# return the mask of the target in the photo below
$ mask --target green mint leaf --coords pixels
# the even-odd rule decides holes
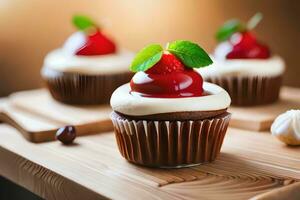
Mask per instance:
[[[98,27],[89,17],[81,15],[75,15],[72,20],[74,25],[80,30],[82,31],[86,31],[88,29],[92,27]]]
[[[142,49],[141,51],[137,53],[134,59],[131,64],[130,69],[132,72],[145,71],[155,65],[161,59],[163,52],[163,48],[158,44],[151,44]]]
[[[207,53],[197,44],[193,43],[189,41],[181,40],[177,40],[179,41],[175,41],[168,44],[167,49],[169,52],[173,54],[183,62],[185,66],[192,68],[198,68],[207,66],[213,63],[213,62]]]
[[[250,30],[254,29],[259,23],[262,19],[263,17],[262,13],[258,13],[260,12],[256,13],[253,17],[251,17],[247,24],[247,29]]]
[[[237,32],[240,32],[245,30],[245,26],[238,20],[237,19],[233,19],[224,23],[224,25],[217,31],[216,36],[217,41],[221,42],[226,40],[229,39],[231,35]]]

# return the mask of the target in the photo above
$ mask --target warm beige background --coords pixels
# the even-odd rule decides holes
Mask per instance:
[[[59,46],[74,30],[70,23],[70,19],[73,13],[86,13],[105,25],[106,30],[123,46],[133,50],[137,50],[146,44],[152,42],[159,42],[163,43],[176,39],[187,39],[197,41],[206,49],[211,51],[215,45],[213,35],[218,26],[228,18],[237,17],[246,20],[256,12],[260,11],[264,13],[265,17],[262,23],[257,27],[256,31],[261,39],[269,44],[273,51],[285,58],[288,66],[287,72],[284,80],[285,84],[300,87],[300,12],[300,1],[296,0],[105,0],[0,0],[0,95],[6,95],[13,91],[38,87],[42,86],[42,81],[39,75],[39,71],[46,53],[50,50]]]

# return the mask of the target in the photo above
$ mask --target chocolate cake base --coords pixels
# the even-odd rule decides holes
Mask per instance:
[[[114,112],[110,116],[114,125],[116,139],[121,155],[130,162],[141,165],[150,167],[175,168],[200,164],[214,161],[219,154],[223,141],[230,119],[231,114],[226,112],[211,119],[193,120],[178,120],[174,121],[154,120],[131,120]]]
[[[251,106],[269,104],[275,102],[279,99],[280,88],[282,83],[282,75],[278,76],[271,77],[263,76],[249,76],[241,77],[237,76],[227,77],[223,77],[219,76],[206,78],[205,81],[213,83],[218,85],[225,89],[229,94],[232,100],[231,104],[237,106]]]
[[[148,115],[138,116],[131,116],[122,114],[115,111],[116,113],[122,117],[124,117],[129,120],[157,120],[162,121],[160,120],[170,121],[174,121],[181,120],[179,121],[186,120],[195,120],[210,119],[214,117],[222,114],[226,112],[227,111],[227,107],[226,109],[223,109],[211,111],[191,111],[179,112],[165,113]]]
[[[61,102],[69,104],[85,105],[100,104],[105,104],[109,103],[112,92],[118,87],[125,83],[129,82],[133,75],[131,72],[125,72],[117,74],[86,75],[82,74],[72,73],[66,72],[62,72],[47,68],[42,69],[42,75],[53,98]]]

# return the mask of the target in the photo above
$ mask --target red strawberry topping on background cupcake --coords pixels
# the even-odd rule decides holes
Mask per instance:
[[[115,43],[102,32],[99,26],[95,23],[88,17],[79,15],[75,15],[72,20],[74,25],[79,31],[70,36],[64,45],[64,49],[72,54],[84,56],[103,55],[116,53],[116,47]]]
[[[261,42],[257,40],[252,30],[262,19],[262,14],[258,13],[252,17],[246,25],[245,25],[238,20],[234,19],[227,22],[220,28],[216,35],[217,42],[220,42],[215,51],[215,55],[217,58],[236,59],[265,59],[269,58],[271,54],[269,48]]]

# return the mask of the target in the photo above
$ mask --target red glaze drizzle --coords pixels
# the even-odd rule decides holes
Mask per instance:
[[[139,95],[144,97],[161,98],[175,98],[194,97],[198,97],[203,95],[203,80],[200,74],[195,71],[191,69],[186,69],[181,72],[176,72],[165,74],[152,74],[143,72],[139,72],[135,74],[130,83],[131,89],[131,94],[135,95]]]

